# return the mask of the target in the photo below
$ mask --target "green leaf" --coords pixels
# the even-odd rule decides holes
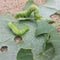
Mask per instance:
[[[49,16],[53,14],[56,13],[56,10],[43,6],[39,6],[39,12],[41,16],[43,16],[44,19],[47,19],[51,17]],[[47,11],[47,12],[46,13],[46,11]]]
[[[45,51],[51,48],[54,48],[53,44],[47,41],[47,43],[46,41],[44,45],[43,46],[43,50]]]
[[[57,11],[55,12],[56,14],[56,12],[60,14],[60,6],[59,8],[60,4],[59,5],[60,1],[58,0],[52,0],[54,1],[50,0],[47,0],[46,4],[43,6],[49,9]],[[58,4],[58,2],[59,2],[59,3]]]
[[[45,21],[41,21],[37,23],[37,26],[35,35],[38,36],[40,35],[49,33],[52,29],[52,26]]]
[[[33,4],[33,0],[28,0],[26,3],[25,8],[24,6],[24,10],[25,10]]]
[[[40,36],[45,34],[49,34],[50,35],[50,39],[48,40],[60,40],[60,37],[56,29],[57,28],[53,26],[46,21],[39,21],[37,24],[36,33],[35,34],[36,36]],[[48,36],[45,37],[48,38]]]
[[[0,15],[0,41],[2,42],[8,40],[13,37],[15,36],[11,33],[11,32],[8,27],[8,22],[10,21],[14,21],[15,19],[9,14],[7,13],[3,13],[5,14]]]
[[[8,22],[10,21],[15,22],[13,21],[17,22],[14,20],[17,20],[13,17],[11,17],[13,16],[8,13],[3,13],[5,14],[0,14],[0,47],[5,46],[9,47],[8,48],[8,51],[6,53],[2,53],[0,50],[1,54],[0,52],[0,59],[3,60],[8,60],[10,56],[10,59],[12,60],[13,57],[13,60],[15,60],[16,55],[17,51],[18,50],[14,41],[15,36],[11,31],[8,26]],[[5,55],[5,56],[4,57],[4,55]]]
[[[47,0],[46,4],[43,6],[50,8],[54,10],[59,10],[60,8],[57,7],[59,7],[59,3],[56,2],[60,2],[59,0],[52,0],[54,1],[50,0]]]
[[[42,56],[44,58],[45,56],[46,60],[48,60],[52,59],[55,55],[54,49],[52,48],[48,49],[47,50],[42,52],[39,54],[41,58]]]
[[[15,58],[18,50],[21,48],[27,49],[25,48],[29,49],[32,48],[32,52],[34,56],[34,59],[37,60],[47,60],[47,58],[45,57],[48,53],[49,56],[50,52],[52,52],[52,50],[49,51],[48,49],[44,52],[42,53],[46,55],[44,57],[42,54],[42,59],[39,55],[39,53],[43,51],[43,47],[42,47],[45,42],[44,40],[46,39],[47,35],[45,36],[44,37],[42,34],[48,33],[51,32],[50,34],[51,36],[50,40],[52,41],[54,38],[56,42],[57,37],[59,40],[57,33],[55,34],[56,31],[53,33],[50,31],[53,29],[51,25],[49,24],[47,23],[49,22],[42,21],[38,22],[38,25],[37,23],[38,27],[36,25],[36,23],[31,21],[18,21],[14,18],[8,14],[2,14],[0,17],[1,22],[0,23],[0,40],[2,41],[6,41],[7,38],[8,42],[4,43],[6,42],[0,44],[0,46],[5,45],[6,45],[10,48],[9,49],[8,53],[4,55],[4,57],[3,59],[3,55],[2,53],[0,56],[2,56],[2,57],[0,57],[2,60],[6,60],[4,59],[5,57],[6,59],[7,60],[10,56],[11,60],[12,60],[12,57],[14,57],[13,60],[17,60]],[[29,26],[29,30],[26,34],[22,36],[23,41],[19,44],[16,45],[14,42],[14,40],[15,36],[12,32],[8,27],[8,25],[7,25],[9,21],[13,21],[18,27],[19,29],[26,25]],[[44,9],[42,8],[40,12],[44,10],[45,11],[41,13],[43,13],[42,16],[45,15],[46,15],[46,17],[50,15],[51,14],[53,13],[51,12],[50,12],[49,8],[47,13],[46,14],[47,9],[46,11],[44,7]],[[36,36],[41,35],[42,36],[36,37],[35,38],[35,34],[36,26],[37,28],[37,29]],[[60,51],[60,49],[58,48],[56,49],[58,49],[56,53],[59,51]],[[55,43],[53,42],[51,43],[54,45],[54,48],[55,46],[55,44],[52,43]],[[60,44],[58,45],[56,43],[56,46],[59,46],[60,46]],[[53,35],[54,33],[55,35],[55,36]],[[12,53],[13,56],[11,56]],[[49,52],[46,52],[47,51]]]
[[[54,39],[54,41],[58,41],[60,40],[60,37],[55,27],[52,26],[52,25],[45,21],[38,21],[37,26],[36,32],[36,36],[40,36],[43,35],[44,36],[45,34],[45,42],[43,46],[43,51],[40,53],[43,53],[39,55],[43,56],[43,55],[47,57],[47,59],[52,59],[54,57],[55,53],[58,54],[60,50],[60,47],[58,49],[58,46],[60,46],[60,45],[59,43],[60,43],[60,42],[59,42],[57,46],[57,43],[52,42]],[[49,34],[49,38],[48,36]],[[51,42],[49,42],[50,40]],[[48,35],[47,36],[47,34],[48,34]],[[49,43],[46,43],[47,42]]]
[[[60,40],[53,40],[51,41],[55,49],[55,55],[59,55],[60,53]]]
[[[45,56],[48,60],[53,58],[55,54],[55,50],[53,44],[52,43],[47,41],[47,43],[46,41],[43,45],[43,51],[38,55],[43,56]]]
[[[36,23],[31,21],[18,21],[13,17],[10,14],[7,13],[0,15],[0,20],[1,22],[0,22],[0,46],[4,45],[3,46],[8,46],[8,53],[5,54],[5,56],[3,56],[3,54],[0,54],[0,56],[2,56],[2,57],[0,57],[2,60],[4,60],[4,58],[7,58],[5,60],[7,60],[10,57],[11,59],[12,60],[12,58],[13,58],[13,60],[16,60],[15,56],[16,57],[17,51],[19,51],[20,48],[25,48],[26,49],[26,48],[29,48],[29,49],[32,48],[32,51],[34,56],[34,59],[37,59],[40,60],[40,58],[37,58],[37,54],[39,54],[39,52],[41,52],[43,48],[42,47],[44,42],[44,37],[42,36],[37,38],[35,36]],[[8,22],[12,21],[11,22],[14,22],[14,24],[16,24],[16,26],[20,29],[20,28],[24,27],[26,25],[29,27],[29,31],[25,34],[22,37],[22,42],[20,42],[20,44],[17,44],[14,42],[14,38],[17,36],[12,33],[12,31],[9,29],[9,27],[8,27]],[[11,56],[11,54],[14,56]],[[3,37],[5,37],[3,38]],[[1,42],[3,42],[1,43]],[[8,56],[7,56],[8,55]],[[14,57],[14,58],[13,57]]]
[[[57,31],[56,28],[53,28],[53,29],[50,34],[50,40],[60,40],[60,36]]]
[[[55,53],[56,55],[60,54],[59,52],[60,50],[60,36],[57,31],[55,27],[52,32],[51,30],[50,36],[50,40],[49,40],[53,45],[55,49]]]
[[[60,55],[56,55],[58,56],[56,56],[51,60],[60,60]]]
[[[33,54],[31,49],[25,49],[21,48],[17,55],[17,60],[33,60]]]

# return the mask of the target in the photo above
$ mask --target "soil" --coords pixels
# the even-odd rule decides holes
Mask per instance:
[[[6,12],[8,12],[15,15],[16,13],[17,12],[23,10],[23,8],[25,5],[27,1],[28,0],[0,0],[0,14]],[[45,0],[34,0],[34,3],[39,4],[44,4],[45,2]]]

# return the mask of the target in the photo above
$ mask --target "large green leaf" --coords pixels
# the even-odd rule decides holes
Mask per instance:
[[[17,60],[33,60],[33,54],[31,49],[25,49],[21,48],[17,55]]]
[[[59,50],[60,52],[60,40],[53,40],[51,41],[55,49],[55,55],[59,55],[60,54]]]
[[[8,52],[6,54],[2,53],[0,55],[0,59],[3,60],[8,60],[8,59],[12,60],[13,57],[13,60],[16,60],[16,56],[17,52],[18,51],[22,48],[27,49],[25,48],[30,49],[31,47],[34,58],[34,60],[47,60],[46,56],[47,53],[49,53],[49,55],[52,50],[48,51],[47,49],[48,52],[47,52],[46,51],[42,53],[46,55],[45,56],[44,55],[40,56],[39,53],[43,51],[43,47],[42,47],[45,42],[44,40],[46,39],[47,35],[45,36],[42,35],[43,36],[36,37],[35,36],[36,25],[35,22],[29,21],[30,20],[26,21],[15,21],[17,20],[10,15],[8,14],[3,14],[1,15],[0,16],[0,22],[1,20],[0,25],[0,42],[1,42],[3,43],[0,43],[0,48],[2,46],[6,46],[4,45],[8,46]],[[55,40],[54,39],[55,42],[57,38],[58,41],[59,39],[57,33],[55,34],[56,31],[52,33],[52,32],[51,31],[52,28],[51,25],[50,26],[47,22],[43,21],[42,21],[38,22],[37,26],[38,25],[37,29],[38,29],[36,33],[36,36],[40,35],[40,34],[47,33],[51,32],[50,35],[51,35],[51,39],[50,39],[55,48],[56,48],[56,53],[58,54],[60,50],[58,47],[60,46],[60,43],[56,43],[56,44],[53,42],[52,42],[54,38]],[[9,28],[7,24],[8,24],[9,21],[13,21],[17,26],[19,28],[20,28],[26,25],[29,26],[29,31],[25,34],[22,36],[22,42],[19,42],[21,43],[16,45],[15,41],[14,43],[14,38],[15,36]],[[49,18],[50,15],[56,12],[56,10],[55,9],[51,9],[43,6],[40,6],[39,9],[40,9],[40,13],[43,17],[44,19]],[[6,42],[3,42],[4,40]],[[56,45],[56,47],[54,46]]]
[[[40,60],[40,58],[38,58],[39,54],[39,52],[41,52],[43,48],[42,46],[43,46],[44,41],[44,37],[43,36],[36,38],[35,35],[36,24],[34,22],[30,21],[19,21],[21,22],[20,25],[22,23],[29,26],[29,31],[27,32],[28,33],[23,36],[23,40],[24,42],[18,45],[20,46],[17,47],[28,48],[32,48],[33,56],[34,54],[34,59],[37,60],[37,59]]]
[[[37,26],[35,35],[37,36],[41,35],[39,36],[46,34],[50,35],[50,40],[60,40],[60,37],[56,29],[57,28],[53,26],[46,21],[42,20],[37,22]],[[45,37],[47,37],[46,35]]]
[[[14,17],[12,17],[10,14],[7,13],[4,13],[4,14],[0,15],[0,47],[2,47],[2,46],[7,46],[8,47],[8,51],[5,53],[0,52],[0,60],[8,60],[8,59],[11,59],[12,60],[13,57],[13,60],[17,60],[15,58],[16,57],[17,48],[15,42],[14,42],[14,37],[16,36],[11,32],[11,30],[9,29],[8,24],[9,21],[13,21],[14,23],[15,20]],[[14,56],[12,57],[12,56]]]
[[[60,51],[60,47],[57,47],[60,46],[60,42],[59,41],[60,40],[60,37],[56,29],[56,27],[54,27],[50,24],[48,22],[42,20],[42,21],[38,21],[38,23],[37,23],[36,36],[41,36],[42,35],[44,36],[45,35],[46,38],[45,38],[45,41],[46,41],[44,44],[44,49],[43,50],[46,50],[42,52],[42,54],[40,53],[40,55],[43,55],[47,57],[47,59],[50,59],[54,57],[55,54],[55,52],[56,54],[60,54],[59,51]],[[48,44],[46,45],[46,43],[48,41]],[[49,41],[51,41],[51,44],[49,43]],[[53,42],[53,41],[56,41],[56,42]],[[46,35],[47,33],[48,35]],[[58,43],[57,43],[58,40]],[[52,44],[52,45],[51,44]],[[46,52],[47,51],[47,52]],[[53,57],[52,57],[53,56]]]
[[[56,10],[54,11],[60,14],[60,3],[59,5],[60,1],[60,0],[47,0],[47,1],[44,6],[45,7],[52,10]],[[58,2],[59,2],[59,3],[58,4]],[[53,12],[52,13],[53,15]]]
[[[36,26],[35,22],[29,21],[18,21],[9,14],[7,13],[0,15],[0,21],[1,19],[0,26],[0,42],[3,42],[1,43],[0,43],[0,47],[3,46],[8,46],[8,52],[6,54],[2,53],[0,55],[0,59],[4,60],[8,60],[10,57],[10,60],[12,60],[13,57],[13,60],[16,60],[16,55],[18,50],[19,52],[20,48],[26,48],[24,49],[28,48],[28,49],[32,48],[33,56],[34,54],[34,59],[38,60],[36,59],[40,60],[40,59],[36,57],[38,53],[39,56],[39,52],[43,51],[42,50],[42,47],[44,42],[44,38],[42,36],[37,38],[35,36],[35,32]],[[11,30],[10,30],[8,26],[8,22],[11,22],[9,21],[14,22],[14,25],[15,23],[17,27],[20,28],[21,28],[26,25],[29,27],[29,31],[25,34],[22,36],[22,42],[19,42],[21,43],[16,45],[16,42],[15,44],[14,39],[16,35],[13,34]],[[7,55],[8,55],[8,56],[7,57]]]

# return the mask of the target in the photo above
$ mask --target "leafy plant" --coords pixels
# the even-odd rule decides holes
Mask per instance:
[[[60,36],[57,31],[55,26],[52,26],[48,21],[47,23],[47,18],[45,17],[46,18],[42,17],[41,19],[38,20],[39,17],[40,18],[40,17],[39,13],[42,11],[38,12],[39,11],[35,8],[32,9],[33,12],[34,10],[33,14],[34,12],[34,15],[33,19],[32,18],[32,15],[30,17],[31,12],[32,14],[31,9],[29,12],[28,10],[29,14],[25,15],[27,14],[25,14],[26,12],[21,13],[20,11],[21,15],[21,16],[18,14],[20,18],[19,19],[21,20],[18,20],[10,15],[11,14],[5,14],[7,13],[0,15],[0,21],[1,19],[0,25],[0,29],[1,27],[0,32],[0,39],[2,43],[2,44],[6,45],[4,43],[6,42],[7,47],[8,45],[8,50],[10,51],[12,55],[13,54],[15,54],[12,56],[16,56],[14,57],[18,56],[17,57],[16,60],[52,60],[59,59],[60,52],[59,54],[60,50]],[[18,35],[20,36],[21,34],[22,36],[23,41],[16,45],[17,44],[13,43],[13,41],[17,34]],[[9,47],[11,48],[11,51],[9,49]],[[30,19],[34,20],[35,21],[30,21],[32,20]],[[51,13],[47,14],[50,15],[50,14]],[[35,19],[37,17],[36,21]],[[11,45],[11,47],[9,46],[10,45]],[[15,50],[16,47],[16,52]],[[26,31],[27,31],[28,31],[27,33]],[[25,31],[26,33],[25,35]],[[13,48],[13,52],[12,50]],[[16,53],[17,55],[15,55]],[[32,3],[32,0],[31,1]],[[29,20],[26,20],[27,19]],[[55,57],[56,56],[58,57]]]

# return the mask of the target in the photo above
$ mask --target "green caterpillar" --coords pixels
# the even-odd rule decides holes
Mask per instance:
[[[24,27],[19,30],[19,34],[22,35],[28,31],[28,29],[29,31],[28,26],[26,26]]]
[[[8,24],[9,28],[13,31],[13,33],[19,36],[23,35],[25,33],[29,30],[28,26],[24,26],[23,28],[19,29],[17,27],[13,22],[9,22]]]
[[[19,12],[16,14],[16,18],[25,17],[25,18],[30,16],[33,11],[34,13],[34,18],[39,19],[42,17],[39,15],[38,7],[36,5],[32,5],[29,9],[25,10],[26,11]]]
[[[35,19],[39,19],[43,17],[41,16],[40,16],[38,11],[36,10],[35,9],[34,14]]]

